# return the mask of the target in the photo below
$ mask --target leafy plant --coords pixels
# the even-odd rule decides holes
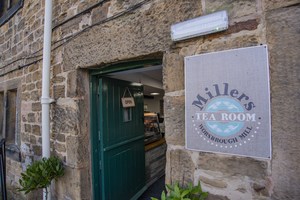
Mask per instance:
[[[64,175],[64,170],[63,165],[59,158],[52,156],[49,158],[42,158],[41,160],[33,162],[31,165],[29,165],[24,173],[21,173],[21,177],[19,181],[21,188],[17,189],[20,191],[24,191],[25,193],[26,194],[34,190],[44,188],[46,192],[46,197],[48,193],[47,187],[50,186],[52,180],[62,176]]]
[[[203,192],[201,186],[199,181],[197,186],[193,186],[192,182],[188,184],[188,187],[180,187],[178,183],[171,185],[166,184],[167,191],[167,195],[164,190],[161,195],[161,200],[204,200],[207,198],[208,194],[207,192]],[[159,199],[155,198],[151,197],[151,200],[157,200]]]

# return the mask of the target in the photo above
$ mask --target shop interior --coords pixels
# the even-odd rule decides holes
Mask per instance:
[[[118,72],[109,75],[111,78],[123,80],[143,85],[144,91],[144,114],[145,154],[146,184],[150,185],[153,183],[165,174],[166,152],[166,144],[164,136],[165,135],[164,116],[164,104],[163,99],[164,93],[162,79],[162,68],[161,64],[156,66],[153,66]]]

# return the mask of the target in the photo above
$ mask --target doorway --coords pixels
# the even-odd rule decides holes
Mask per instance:
[[[125,70],[111,70],[107,73],[96,74],[91,76],[91,124],[93,192],[94,199],[108,199],[112,200],[117,199],[136,199],[153,183],[164,175],[166,144],[164,138],[163,101],[164,91],[162,85],[162,65],[157,63],[149,64],[140,66]],[[122,104],[121,98],[134,98],[134,106],[126,107]]]

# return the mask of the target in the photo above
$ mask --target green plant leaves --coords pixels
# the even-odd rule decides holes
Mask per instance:
[[[37,161],[33,162],[30,166],[28,166],[25,172],[21,173],[21,177],[19,181],[21,188],[17,189],[20,191],[24,191],[25,193],[26,194],[36,189],[45,188],[46,188],[50,185],[52,180],[57,178],[63,176],[64,172],[63,164],[62,163],[59,159],[59,158],[53,156],[49,158],[42,158],[42,160]]]
[[[193,186],[192,182],[191,184],[190,182],[187,187],[180,187],[178,183],[173,184],[175,185],[170,185],[166,184],[167,194],[167,196],[164,191],[163,191],[161,195],[161,200],[204,200],[207,198],[208,194],[207,192],[203,192],[199,181],[197,186]],[[151,197],[151,200],[157,200],[159,199],[155,198]]]

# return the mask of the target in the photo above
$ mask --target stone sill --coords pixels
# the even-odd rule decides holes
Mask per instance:
[[[6,156],[9,158],[18,162],[21,162],[21,154],[19,148],[18,149],[17,145],[12,144],[8,144],[6,147]]]

